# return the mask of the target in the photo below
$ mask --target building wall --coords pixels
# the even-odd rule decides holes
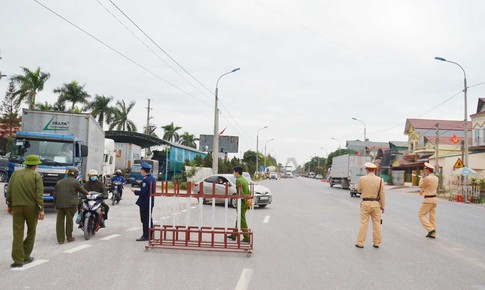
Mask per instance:
[[[451,175],[453,171],[453,167],[459,157],[461,160],[461,153],[460,155],[441,157],[438,160],[438,166],[442,167],[443,177],[443,185],[446,191],[448,188],[448,184],[451,179]],[[473,169],[478,172],[478,176],[473,177],[480,178],[485,178],[485,153],[475,153],[473,154],[469,154],[468,157],[469,167]],[[430,158],[430,164],[434,165],[436,164],[436,160]]]
[[[485,114],[480,116],[472,117],[472,146],[481,146],[485,145]]]
[[[436,134],[436,129],[416,129],[412,128],[412,130],[408,134],[408,143],[409,153],[412,153],[417,150],[425,148],[424,139],[425,136],[431,136]],[[440,137],[451,137],[455,135],[459,138],[463,139],[464,135],[463,129],[456,128],[458,130],[439,130]]]

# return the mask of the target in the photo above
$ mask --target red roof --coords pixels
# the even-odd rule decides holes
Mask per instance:
[[[456,131],[461,130],[463,131],[463,121],[445,120],[420,119],[407,119],[405,129],[405,134],[410,130],[410,126],[412,126],[416,129],[435,129],[438,122],[439,130],[452,130]],[[472,125],[471,121],[467,121],[468,130],[472,130]]]

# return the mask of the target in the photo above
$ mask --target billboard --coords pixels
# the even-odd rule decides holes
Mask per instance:
[[[239,137],[237,136],[226,136],[222,135],[220,136],[219,137],[219,152],[230,153],[238,153],[238,149]],[[199,150],[205,152],[212,152],[213,150],[213,136],[215,135],[202,135],[202,133],[199,137]]]

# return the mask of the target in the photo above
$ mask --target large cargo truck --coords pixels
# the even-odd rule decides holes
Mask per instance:
[[[123,171],[127,169],[131,169],[134,164],[134,160],[141,159],[141,147],[137,145],[129,143],[115,143],[116,158],[115,161],[115,169],[119,169]]]
[[[366,174],[365,167],[365,163],[372,161],[370,156],[355,155],[349,154],[338,156],[333,158],[331,167],[329,175],[329,182],[331,187],[339,183],[342,189],[350,189],[352,196],[359,194],[356,190],[357,185],[359,177]]]
[[[64,178],[69,167],[74,166],[78,168],[80,172],[79,179],[87,179],[87,172],[92,169],[103,172],[104,131],[91,114],[28,110],[23,109],[21,131],[16,133],[9,159],[9,178],[15,170],[24,168],[23,162],[26,156],[33,154],[39,155],[42,163],[37,170],[43,177],[44,189],[44,201],[53,201],[53,189],[58,180]]]

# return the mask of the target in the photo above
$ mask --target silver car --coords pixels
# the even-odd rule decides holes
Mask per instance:
[[[215,175],[212,175],[206,178],[202,181],[203,185],[203,192],[206,194],[212,194],[214,183],[216,195],[225,195],[226,183],[228,184],[228,195],[236,195],[236,179],[234,175],[230,174],[219,174]],[[265,207],[272,202],[272,196],[271,191],[267,188],[263,186],[258,184],[254,184],[254,200],[253,198],[254,205],[257,205],[262,208]],[[237,199],[231,199],[229,204],[233,207],[236,208]],[[226,199],[222,198],[216,198],[215,201],[217,203],[224,203]],[[201,185],[199,181],[195,186],[194,192],[200,192],[199,186]],[[204,198],[204,203],[209,203],[213,200],[210,198]],[[248,182],[252,184],[252,180],[249,179]],[[249,178],[242,176],[247,179]]]

